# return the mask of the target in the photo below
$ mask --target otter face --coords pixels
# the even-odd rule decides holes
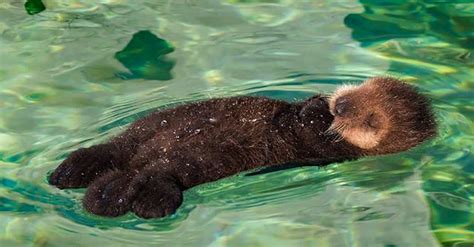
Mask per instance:
[[[337,132],[343,139],[371,154],[391,153],[405,150],[418,144],[436,133],[436,124],[428,100],[421,95],[411,86],[396,79],[383,77],[377,77],[368,80],[358,86],[344,86],[336,90],[329,101],[329,108],[334,117],[330,130]]]
[[[335,131],[350,143],[363,149],[371,149],[378,145],[388,132],[390,124],[390,120],[387,111],[381,108],[374,96],[367,86],[363,84],[359,86],[345,86],[337,90],[331,98],[329,102],[330,112],[334,115],[334,119],[330,129]]]

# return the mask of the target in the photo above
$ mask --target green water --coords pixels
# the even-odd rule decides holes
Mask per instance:
[[[472,246],[474,242],[474,123],[474,5],[465,1],[393,1],[341,0],[337,1],[281,0],[160,0],[56,0],[28,1],[31,9],[25,9],[25,1],[0,0],[0,246],[442,246]],[[260,95],[289,100],[302,99],[316,92],[331,92],[338,85],[348,81],[359,82],[370,76],[391,74],[408,80],[432,99],[440,124],[439,137],[408,152],[331,165],[325,168],[308,167],[255,176],[237,176],[194,188],[186,192],[184,204],[175,215],[163,219],[143,220],[132,215],[111,219],[98,217],[85,212],[79,204],[85,190],[59,190],[47,185],[46,177],[72,150],[101,142],[123,130],[127,124],[155,108],[205,98],[245,94]]]

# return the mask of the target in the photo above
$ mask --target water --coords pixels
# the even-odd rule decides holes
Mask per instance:
[[[474,242],[474,160],[473,155],[474,131],[474,54],[474,5],[465,1],[400,1],[350,0],[328,1],[284,0],[175,0],[171,1],[141,0],[43,0],[46,9],[25,10],[23,1],[0,0],[0,246],[318,246],[472,246]],[[72,150],[101,142],[123,130],[127,124],[153,109],[205,98],[245,94],[260,95],[289,100],[302,99],[316,92],[331,92],[338,85],[347,81],[359,82],[368,77],[389,74],[406,79],[432,98],[440,125],[439,136],[434,140],[407,152],[332,165],[325,168],[309,167],[283,171],[257,176],[237,176],[194,188],[186,192],[184,204],[175,215],[163,219],[143,220],[132,215],[111,219],[98,217],[85,212],[79,204],[85,190],[57,190],[47,184],[46,177]]]

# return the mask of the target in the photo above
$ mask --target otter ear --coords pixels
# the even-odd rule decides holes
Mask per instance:
[[[372,113],[369,114],[365,121],[366,125],[370,128],[372,129],[376,129],[380,128],[380,120],[378,115],[372,112]]]

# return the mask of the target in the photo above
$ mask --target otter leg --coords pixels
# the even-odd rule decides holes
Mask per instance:
[[[137,150],[141,143],[145,142],[152,138],[158,130],[156,124],[160,118],[160,114],[156,113],[139,120],[134,123],[122,134],[114,138],[108,143],[96,145],[88,148],[81,148],[71,153],[68,158],[61,163],[51,175],[48,180],[51,185],[54,185],[61,189],[70,188],[79,188],[86,187],[95,179],[99,177],[104,173],[113,169],[124,169]]]
[[[70,188],[78,188],[87,187],[95,178],[112,169],[120,169],[123,162],[123,157],[116,146],[110,143],[106,144],[102,144],[86,148],[79,149],[71,153],[55,170],[50,176],[48,180],[51,185],[54,185],[61,189]]]
[[[158,171],[151,169],[144,169],[132,180],[132,187],[134,187],[137,192],[136,196],[132,204],[132,211],[138,216],[144,218],[152,218],[163,217],[174,213],[181,204],[183,199],[182,190],[175,179],[170,176]]]
[[[135,172],[127,171],[114,170],[108,172],[90,184],[83,200],[83,205],[87,211],[98,215],[105,216],[114,217],[122,215],[128,212],[131,208],[132,203],[137,191],[136,192],[136,187],[130,186],[131,181],[136,173]]]

